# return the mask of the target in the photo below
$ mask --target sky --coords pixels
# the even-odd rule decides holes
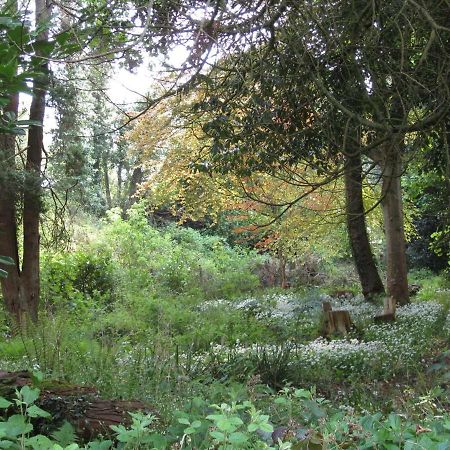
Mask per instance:
[[[122,104],[132,104],[137,101],[141,101],[145,99],[145,94],[148,93],[151,87],[156,81],[160,72],[163,71],[163,63],[167,62],[171,67],[180,68],[187,58],[189,54],[185,47],[180,46],[176,46],[169,54],[165,60],[155,58],[151,60],[145,58],[142,65],[138,67],[134,74],[124,69],[118,69],[111,79],[109,84],[108,95],[114,102]]]

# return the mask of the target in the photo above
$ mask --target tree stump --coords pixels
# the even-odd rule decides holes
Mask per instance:
[[[51,422],[40,419],[35,423],[35,431],[44,434],[49,434],[67,421],[73,426],[77,435],[85,442],[94,439],[100,435],[105,436],[113,435],[109,425],[117,425],[122,424],[127,427],[131,422],[130,412],[140,411],[157,415],[154,409],[140,401],[110,400],[101,399],[96,389],[92,387],[81,386],[54,380],[44,380],[40,386],[40,396],[37,405],[51,414],[52,418]],[[12,400],[15,396],[15,391],[26,385],[32,385],[31,375],[28,371],[10,372],[0,371],[0,396]]]
[[[374,317],[374,322],[377,323],[381,323],[394,322],[395,320],[396,304],[393,298],[391,297],[386,297],[384,301],[384,304],[383,313],[379,314],[378,315]]]
[[[322,306],[324,318],[323,329],[323,333],[326,337],[336,333],[341,334],[346,334],[352,329],[352,324],[349,312],[346,310],[332,310],[331,302],[323,302]]]

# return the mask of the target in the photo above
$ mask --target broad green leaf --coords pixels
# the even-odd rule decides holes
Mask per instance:
[[[109,450],[113,444],[111,440],[107,440],[103,441],[98,441],[90,442],[87,447],[88,450]]]
[[[34,450],[51,450],[54,448],[54,444],[50,439],[45,436],[41,435],[38,435],[33,437],[26,439],[26,445],[30,446]]]
[[[213,438],[221,442],[225,440],[225,434],[221,432],[217,431],[211,431],[210,434]]]
[[[390,426],[393,430],[399,430],[401,427],[401,420],[399,416],[395,414],[391,413],[388,418],[388,422]]]
[[[8,418],[7,422],[0,422],[0,430],[3,431],[8,438],[12,437],[16,437],[20,435],[30,433],[33,429],[33,425],[26,421],[25,417],[18,415],[14,415]]]
[[[42,410],[42,409],[35,405],[32,405],[27,408],[27,415],[30,417],[35,418],[39,417],[44,418],[51,417],[51,414],[46,411]]]
[[[272,432],[274,431],[273,427],[270,423],[266,423],[264,422],[259,424],[259,428],[261,431],[268,432]]]
[[[231,433],[229,437],[229,442],[232,444],[237,445],[242,444],[248,441],[248,438],[244,433],[240,432],[233,432],[235,433]]]
[[[37,388],[33,388],[27,385],[26,385],[21,388],[20,393],[21,397],[23,401],[24,402],[29,405],[33,403],[38,399],[40,392],[41,391]]]
[[[55,440],[60,444],[64,446],[68,445],[76,441],[76,435],[74,429],[74,428],[70,423],[66,421],[60,428],[51,434],[51,437]]]
[[[12,403],[4,398],[2,397],[0,397],[0,409],[5,409],[9,407]]]

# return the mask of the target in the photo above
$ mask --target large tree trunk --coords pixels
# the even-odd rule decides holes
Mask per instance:
[[[345,172],[346,216],[347,228],[353,257],[360,281],[363,295],[367,300],[371,300],[378,294],[382,294],[385,292],[383,284],[378,272],[372,252],[366,226],[362,192],[362,169],[361,156],[359,152],[346,156]]]
[[[393,140],[385,148],[384,156],[382,164],[382,204],[385,233],[386,249],[387,279],[387,291],[392,305],[398,304],[403,305],[407,304],[409,300],[407,273],[406,249],[404,228],[403,207],[401,187],[402,164],[401,157],[401,150],[398,146],[403,144],[397,140]]]
[[[24,293],[27,311],[33,321],[37,320],[40,289],[39,265],[40,259],[40,235],[39,228],[41,204],[41,168],[43,148],[43,125],[45,113],[45,99],[49,82],[48,77],[48,62],[44,60],[40,67],[41,74],[35,77],[33,84],[33,95],[30,110],[30,120],[40,122],[41,126],[31,125],[28,134],[28,140],[26,170],[27,176],[24,194],[23,219],[23,258],[22,273]],[[45,28],[50,17],[50,12],[45,0],[36,0],[35,4],[36,16],[36,26],[43,28],[37,40],[44,43],[48,41],[48,32]],[[37,56],[41,56],[37,50]]]
[[[23,259],[22,274],[28,311],[33,321],[37,321],[37,311],[39,299],[39,287],[40,283],[39,276],[40,244],[40,239],[39,224],[41,204],[41,179],[40,174],[42,158],[43,138],[43,127],[34,125],[29,128],[27,158],[26,167],[27,177],[24,195],[23,218]],[[45,91],[41,83],[35,81],[33,91],[33,97],[30,112],[30,120],[36,120],[42,123],[44,118],[45,108]]]
[[[17,227],[16,208],[17,192],[19,188],[16,183],[14,174],[16,170],[15,157],[16,142],[14,134],[0,134],[0,159],[1,165],[0,186],[0,255],[12,257],[16,266],[4,268],[8,271],[8,277],[1,280],[2,294],[6,310],[18,322],[26,310],[26,305],[24,304],[23,291],[21,288],[21,278],[17,236]],[[5,110],[13,113],[17,117],[18,109],[19,95],[15,94],[11,96],[9,105],[5,106]]]

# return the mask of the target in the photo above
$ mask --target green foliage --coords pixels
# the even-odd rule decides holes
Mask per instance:
[[[14,402],[19,409],[19,414],[10,415],[6,421],[0,422],[0,444],[1,448],[44,450],[107,450],[111,449],[134,450],[161,450],[171,448],[181,448],[203,450],[214,448],[225,450],[245,449],[249,450],[260,449],[284,450],[293,449],[335,449],[344,448],[359,449],[382,448],[426,449],[437,450],[447,448],[450,437],[450,419],[448,414],[438,415],[428,413],[420,420],[413,420],[393,412],[384,416],[380,413],[357,413],[351,409],[336,410],[324,399],[316,394],[315,390],[285,388],[275,394],[269,394],[260,408],[254,400],[239,400],[233,399],[235,393],[232,389],[226,396],[231,400],[215,404],[198,396],[182,408],[171,412],[169,423],[162,427],[153,416],[140,413],[131,413],[132,424],[128,427],[122,425],[110,426],[115,435],[115,445],[112,440],[106,439],[90,442],[80,447],[74,440],[73,428],[67,423],[49,438],[43,435],[32,435],[33,429],[32,418],[48,418],[49,414],[34,405],[40,393],[38,389],[26,386],[17,391]],[[0,397],[0,408],[6,410],[14,404]]]
[[[12,258],[4,256],[0,256],[0,264],[7,265],[12,266],[10,265],[15,265],[14,261]],[[5,270],[0,268],[0,278],[6,278],[7,276],[7,271]]]
[[[433,301],[442,304],[446,310],[450,309],[450,279],[447,273],[443,272],[440,274],[436,274],[426,269],[414,270],[410,275],[410,282],[416,284],[421,287],[417,295],[417,299],[421,301]]]
[[[254,252],[232,248],[221,238],[213,236],[205,236],[194,230],[174,227],[159,230],[148,224],[144,204],[133,205],[129,213],[129,219],[125,222],[120,216],[119,211],[112,211],[109,215],[109,223],[105,226],[103,237],[100,244],[101,248],[114,248],[112,256],[117,265],[121,268],[122,279],[133,293],[144,290],[169,294],[178,294],[198,296],[209,298],[234,295],[254,289],[259,285],[257,277],[252,270],[258,258]]]
[[[78,315],[83,308],[104,307],[112,304],[117,298],[115,275],[115,268],[107,252],[99,254],[92,251],[81,251],[71,253],[49,254],[43,256],[41,273],[42,281],[41,287],[42,291],[42,299],[48,307],[63,307],[74,310]]]

